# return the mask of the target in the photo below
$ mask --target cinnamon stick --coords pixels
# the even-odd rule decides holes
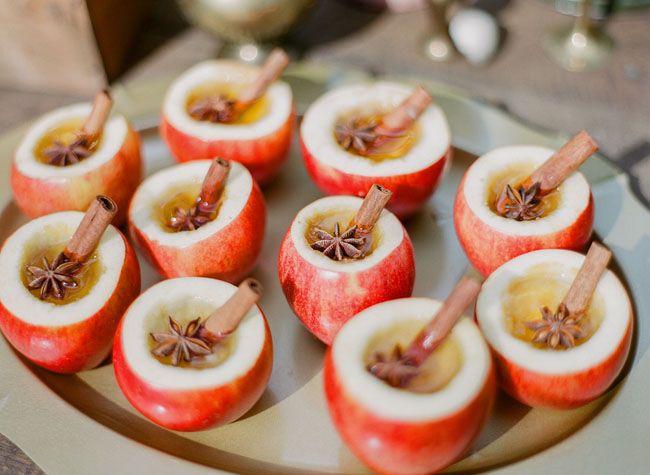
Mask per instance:
[[[85,262],[94,251],[98,244],[104,232],[117,212],[117,204],[110,198],[103,195],[98,195],[91,203],[78,227],[65,248],[63,253],[68,260],[81,263]]]
[[[611,251],[605,247],[593,241],[583,263],[570,288],[562,302],[566,307],[570,315],[575,315],[579,316],[583,315],[587,308],[598,283],[601,277],[607,268],[612,255]]]
[[[432,101],[431,97],[421,85],[418,85],[408,98],[407,98],[396,108],[382,117],[381,122],[374,131],[379,135],[394,135],[407,129],[411,126],[424,111]]]
[[[198,205],[200,210],[211,209],[218,200],[221,191],[229,175],[231,166],[229,161],[219,158],[215,158],[212,162],[208,171],[204,179],[199,197],[199,201]]]
[[[202,328],[201,337],[209,341],[210,343],[215,344],[234,332],[244,317],[253,306],[260,299],[262,291],[262,286],[258,281],[252,278],[247,278],[239,286],[237,290],[226,302],[209,316],[204,323]]]
[[[412,366],[420,366],[446,338],[457,322],[461,317],[466,308],[474,301],[481,288],[481,284],[475,279],[468,277],[463,277],[449,295],[443,305],[432,320],[425,326],[411,343],[405,352],[403,356]]]
[[[281,48],[275,48],[269,55],[259,72],[255,80],[241,93],[237,99],[237,108],[241,113],[245,110],[254,102],[262,97],[268,88],[281,74],[289,63],[289,57]]]
[[[88,141],[93,141],[101,134],[112,107],[112,98],[107,90],[102,90],[95,96],[91,112],[84,122],[81,131]]]
[[[538,192],[538,196],[543,196],[549,193],[555,189],[574,172],[594,153],[598,150],[598,146],[595,141],[586,131],[582,130],[573,137],[547,160],[534,171],[521,185],[525,188],[529,188],[539,181],[540,187]],[[505,207],[509,201],[506,193],[501,193],[497,199],[496,208],[500,214],[505,214],[507,210]]]
[[[370,233],[380,216],[382,211],[390,199],[392,195],[391,191],[377,184],[373,184],[363,201],[353,221],[353,225],[357,226],[355,233],[355,237],[360,237],[366,234]]]

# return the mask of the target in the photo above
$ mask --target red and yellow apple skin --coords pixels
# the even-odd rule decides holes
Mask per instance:
[[[390,176],[371,176],[350,174],[328,165],[318,160],[314,154],[308,149],[301,137],[300,142],[302,153],[306,168],[314,182],[323,192],[329,195],[351,195],[363,197],[374,183],[391,190],[394,194],[386,207],[401,219],[405,219],[417,212],[436,190],[452,157],[452,148],[448,149],[444,155],[430,165],[415,172]]]
[[[160,126],[160,132],[176,160],[181,163],[193,160],[211,159],[217,156],[227,160],[235,161],[241,163],[248,168],[256,181],[261,185],[267,184],[278,174],[281,167],[287,159],[295,126],[295,109],[291,113],[279,128],[270,134],[256,138],[237,140],[206,140],[193,136],[175,128],[163,113]]]
[[[630,349],[633,330],[633,318],[630,313],[629,323],[624,337],[609,357],[590,368],[579,372],[563,374],[542,374],[521,366],[515,362],[506,358],[491,347],[497,371],[500,386],[510,395],[521,402],[532,407],[546,407],[558,409],[569,409],[579,407],[588,403],[601,396],[613,383],[625,364]]]
[[[163,244],[143,232],[134,222],[132,211],[129,221],[130,235],[147,258],[164,278],[192,276],[217,278],[232,283],[237,283],[250,274],[257,264],[263,243],[266,224],[266,208],[262,192],[255,181],[251,180],[252,186],[247,200],[241,211],[225,226],[201,240],[185,245]],[[242,167],[242,173],[248,173]]]
[[[264,392],[271,374],[273,359],[273,351],[270,331],[265,318],[265,339],[263,347],[256,361],[246,373],[224,384],[214,387],[196,389],[178,390],[159,388],[138,376],[132,369],[124,356],[122,337],[123,324],[119,326],[116,334],[113,355],[113,363],[117,382],[131,404],[151,421],[165,428],[180,431],[199,431],[229,423],[241,417],[254,405]]]
[[[124,142],[113,158],[82,174],[61,177],[55,176],[48,178],[33,177],[22,173],[15,160],[12,165],[10,179],[15,201],[22,212],[30,218],[34,218],[60,211],[74,210],[85,211],[96,196],[102,194],[111,197],[118,206],[118,212],[112,223],[119,225],[125,222],[130,200],[142,178],[143,168],[141,157],[139,134],[129,124]]]
[[[346,268],[346,264],[336,263],[333,267],[315,264],[306,259],[298,249],[296,245],[306,248],[310,252],[319,252],[311,250],[306,242],[296,243],[291,231],[297,220],[290,227],[282,242],[279,254],[278,270],[281,286],[289,304],[295,313],[309,331],[322,341],[329,345],[340,328],[347,320],[360,311],[377,303],[398,298],[408,297],[412,294],[415,277],[415,264],[412,244],[406,231],[396,218],[385,211],[386,223],[390,223],[391,232],[398,233],[395,247],[378,261],[369,266],[353,270]],[[343,201],[348,206],[360,206],[362,200],[354,197],[337,196],[324,198],[310,205],[306,209],[324,203]],[[356,264],[375,257],[374,253],[356,262]],[[378,225],[383,222],[381,217]]]
[[[115,330],[127,307],[140,293],[140,270],[136,255],[125,237],[120,233],[126,249],[126,254],[118,282],[110,297],[99,311],[76,323],[55,327],[31,324],[12,314],[0,301],[0,328],[7,339],[19,352],[34,363],[53,372],[69,374],[94,368],[104,361],[111,352]]]

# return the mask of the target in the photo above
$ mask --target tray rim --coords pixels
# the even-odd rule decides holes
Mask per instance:
[[[48,412],[46,407],[52,405],[51,399],[56,399],[58,408],[65,417],[55,417],[58,427],[64,428],[70,425],[68,417],[76,415],[76,423],[93,437],[92,445],[97,448],[92,453],[74,461],[83,462],[97,471],[97,466],[100,442],[93,438],[106,439],[112,444],[113,452],[134,452],[137,458],[128,457],[130,467],[124,467],[128,473],[134,473],[141,469],[152,470],[157,467],[167,471],[174,465],[192,473],[229,473],[224,471],[179,458],[133,440],[98,423],[58,397],[53,398],[54,392],[38,379],[31,377],[29,370],[24,368],[25,363],[12,355],[11,359],[3,358],[8,363],[3,370],[19,375],[19,380],[25,388],[29,387],[36,391],[40,391],[40,397],[30,401],[38,405],[38,411],[26,412],[31,424],[9,426],[0,420],[0,431],[27,453],[36,464],[42,466],[38,459],[44,459],[39,450],[34,449],[35,439],[30,437],[30,432],[27,427],[41,422],[36,413]],[[456,99],[469,102],[480,108],[485,108],[502,120],[507,121],[538,135],[546,142],[560,143],[566,136],[528,123],[482,98],[477,98],[457,87],[430,81],[423,81],[438,95],[451,96]],[[650,221],[650,213],[630,188],[628,174],[606,158],[605,162],[613,174],[604,181],[613,181],[626,197],[636,207],[645,213],[645,217]],[[537,454],[496,469],[499,473],[508,473],[512,470],[533,469],[537,466],[535,459],[550,456],[549,452],[565,443],[569,438]],[[619,403],[621,389],[628,388],[629,384],[621,382],[613,392],[613,399],[587,425],[585,429],[580,429],[577,433],[589,432],[589,428],[597,419],[601,422],[610,412],[606,408]],[[0,150],[17,139],[28,123],[24,123],[0,135]],[[172,77],[134,82],[127,86],[118,84],[113,89],[122,90],[127,89],[132,91],[158,81],[167,81]],[[0,215],[11,200],[11,193],[8,186],[2,186],[0,190]],[[338,68],[321,65],[304,63],[296,66],[291,70],[332,70]],[[75,447],[64,447],[56,446],[45,450],[50,453],[58,452],[60,460],[62,454],[79,455]],[[7,401],[11,392],[0,380],[0,413]],[[646,351],[638,360],[634,366],[650,369],[650,352]],[[13,352],[4,340],[0,344],[0,354]],[[0,173],[0,183],[4,184],[8,181],[6,165]],[[417,82],[416,78],[399,76],[394,78],[384,77],[412,83]],[[636,434],[641,438],[650,434],[650,425],[644,433]],[[476,152],[467,143],[461,147]],[[47,468],[53,471],[57,469],[46,462]],[[131,117],[135,123],[143,117]],[[0,160],[10,162],[11,156]],[[35,452],[39,452],[38,457],[31,454]],[[109,471],[115,467],[108,465]],[[364,73],[357,72],[361,78]],[[591,183],[596,186],[602,182]],[[59,463],[59,469],[64,467]],[[135,446],[137,450],[130,450]]]

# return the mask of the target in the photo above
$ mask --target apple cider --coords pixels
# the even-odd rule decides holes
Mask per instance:
[[[102,270],[97,251],[87,259],[87,261],[83,263],[79,271],[74,274],[75,286],[65,288],[64,298],[60,299],[51,295],[46,297],[44,301],[58,305],[64,305],[79,300],[88,294],[99,279]],[[62,243],[30,252],[25,256],[23,268],[31,266],[43,267],[44,257],[51,264],[66,247],[66,243]],[[23,285],[37,298],[40,298],[40,288],[30,289],[28,285],[29,278],[26,272],[22,272]]]
[[[196,205],[197,199],[201,191],[201,182],[196,182],[183,185],[178,185],[169,189],[164,193],[157,210],[157,218],[162,228],[166,231],[171,232],[176,231],[169,224],[177,209],[184,209],[188,210]],[[222,200],[220,198],[218,203],[209,220],[214,220],[218,214]],[[221,196],[224,194],[222,190]]]
[[[63,122],[49,130],[39,139],[33,150],[34,156],[42,163],[49,163],[49,159],[44,153],[46,149],[55,145],[55,142],[60,142],[66,145],[70,144],[76,140],[85,120],[82,117],[77,119],[70,119]],[[102,136],[101,135],[88,147],[92,151],[96,150],[101,145]]]
[[[508,184],[514,188],[525,180],[535,169],[535,165],[528,163],[517,163],[505,167],[490,177],[488,183],[486,200],[489,207],[495,214],[500,215],[496,208],[496,201]],[[539,219],[549,215],[556,210],[559,204],[561,196],[561,187],[559,187],[541,198],[539,208],[543,213]]]
[[[463,355],[459,343],[451,336],[445,339],[423,363],[420,367],[420,373],[412,379],[404,390],[420,393],[433,393],[443,389],[454,377],[459,371],[463,364]],[[375,335],[370,342],[364,356],[364,362],[366,366],[372,364],[376,353],[390,355],[397,344],[404,351],[423,327],[423,323],[416,320],[405,320]]]
[[[394,137],[387,137],[377,145],[369,146],[367,152],[360,154],[352,147],[347,150],[349,152],[376,162],[381,162],[402,157],[407,154],[419,138],[420,130],[418,123],[416,121],[409,129]],[[385,111],[377,109],[368,109],[364,110],[358,110],[347,113],[338,118],[336,125],[343,125],[352,121],[356,121],[356,126],[360,128],[375,125],[380,123]]]
[[[316,235],[316,229],[321,229],[334,236],[336,223],[338,223],[340,228],[340,233],[342,234],[353,225],[353,221],[358,210],[351,209],[349,210],[339,210],[323,213],[318,213],[311,216],[307,224],[307,229],[305,238],[310,246],[321,239]],[[370,255],[378,247],[381,242],[381,236],[376,226],[366,237],[364,245],[360,248],[364,257]],[[342,261],[349,261],[356,260],[347,257]]]
[[[210,304],[198,299],[192,299],[174,306],[174,308],[162,307],[148,317],[150,323],[147,335],[147,343],[149,350],[153,351],[157,344],[149,334],[151,332],[169,332],[169,315],[178,322],[184,330],[191,321],[197,318],[202,322],[206,320],[215,309]],[[217,367],[226,361],[233,352],[237,342],[237,333],[235,332],[212,347],[212,353],[205,356],[195,356],[188,362],[181,358],[178,367],[196,369],[205,369]],[[152,353],[153,357],[164,364],[172,366],[172,355],[164,356],[157,356]]]
[[[535,331],[527,327],[526,322],[542,319],[540,309],[546,306],[554,312],[565,297],[578,270],[559,273],[556,266],[550,263],[544,263],[533,267],[523,276],[512,279],[502,300],[502,306],[507,330],[515,337],[539,348],[546,348],[545,344],[536,344],[532,342]],[[585,313],[579,322],[586,336],[576,341],[576,347],[587,341],[597,330],[604,318],[604,303],[601,296],[595,293]]]
[[[186,103],[186,110],[188,110],[193,103],[214,96],[224,96],[230,100],[235,100],[246,85],[232,82],[221,82],[213,81],[198,86],[193,89],[188,96]],[[226,123],[229,125],[245,125],[253,123],[264,117],[269,112],[269,101],[266,95],[253,103],[234,120]]]

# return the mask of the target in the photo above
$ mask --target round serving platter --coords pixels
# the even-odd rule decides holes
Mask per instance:
[[[218,471],[244,473],[368,473],[337,436],[328,416],[322,391],[321,368],[325,347],[302,327],[285,302],[277,277],[277,254],[282,237],[298,209],[321,196],[304,171],[297,145],[293,147],[290,159],[280,176],[264,190],[268,208],[268,229],[260,263],[254,274],[267,290],[260,304],[269,319],[274,341],[275,359],[271,383],[260,402],[238,422],[213,430],[186,434],[165,430],[144,419],[129,405],[117,386],[110,362],[96,369],[71,376],[54,375],[31,364],[17,354],[4,339],[0,338],[0,430],[48,473],[198,473]],[[530,409],[500,394],[493,416],[468,455],[447,470],[453,473],[469,473],[492,470],[502,473],[572,471],[607,474],[621,467],[643,467],[650,459],[645,444],[650,432],[650,411],[645,410],[650,384],[650,295],[647,277],[650,266],[650,214],[631,193],[626,175],[598,155],[588,161],[582,169],[591,183],[596,204],[595,236],[613,249],[617,274],[625,281],[635,303],[636,327],[633,350],[622,377],[606,395],[584,407],[568,411]],[[525,125],[497,108],[449,87],[423,81],[448,116],[457,153],[444,181],[425,209],[405,224],[415,246],[417,266],[415,296],[445,297],[460,276],[468,270],[468,263],[456,239],[453,227],[452,207],[458,181],[475,156],[501,145],[521,143],[558,147],[566,138]],[[116,108],[127,115],[142,134],[147,174],[173,164],[170,154],[157,134],[158,109],[170,79],[115,86]],[[362,73],[298,63],[284,75],[293,88],[299,114],[321,93],[343,83],[370,79]],[[12,201],[8,181],[11,157],[24,125],[0,138],[0,243],[25,220]],[[141,259],[144,289],[160,279],[152,268]]]

